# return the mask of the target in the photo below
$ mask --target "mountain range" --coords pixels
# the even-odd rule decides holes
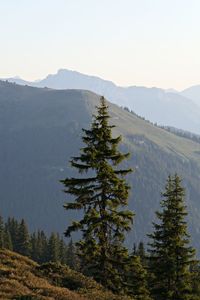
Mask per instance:
[[[116,85],[110,81],[104,80],[98,77],[86,75],[75,71],[60,69],[56,74],[50,75],[43,79],[32,82],[26,81],[17,77],[11,78],[7,78],[8,81],[23,85],[28,85],[36,87],[46,87],[54,89],[76,89],[89,90],[93,92],[104,96],[112,102],[120,106],[127,107],[139,115],[152,122],[161,125],[166,125],[178,128],[200,134],[200,85],[189,88],[181,92],[171,89],[166,90],[154,87],[152,88],[140,87],[136,86],[122,87]]]
[[[5,218],[12,216],[19,218],[25,218],[29,225],[31,230],[43,229],[49,232],[54,231],[63,232],[72,220],[78,218],[77,212],[66,212],[62,206],[68,198],[62,191],[63,187],[59,181],[69,176],[77,176],[76,171],[71,169],[69,162],[71,156],[78,155],[81,144],[82,128],[89,128],[92,116],[95,112],[95,106],[99,104],[99,95],[89,91],[81,90],[57,90],[18,85],[0,80],[0,139],[1,143],[0,152],[0,213]],[[146,239],[146,234],[151,232],[152,228],[151,224],[155,217],[154,211],[158,209],[167,176],[176,172],[183,178],[183,183],[186,188],[186,201],[189,213],[188,220],[193,244],[200,252],[200,225],[199,221],[200,215],[200,144],[198,140],[192,140],[191,137],[181,136],[158,127],[130,112],[114,104],[109,103],[109,112],[111,116],[111,122],[117,126],[113,135],[122,134],[123,140],[120,150],[124,152],[129,151],[131,155],[130,159],[124,163],[124,167],[133,167],[134,171],[127,179],[132,188],[129,200],[129,208],[136,213],[133,229],[127,238],[128,247],[132,247],[134,242]]]

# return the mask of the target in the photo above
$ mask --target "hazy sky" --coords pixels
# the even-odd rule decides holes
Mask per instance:
[[[8,77],[17,75],[28,80],[43,78],[50,73],[55,73],[60,68],[65,68],[97,76],[111,80],[120,85],[137,85],[154,86],[166,88],[172,87],[180,89],[196,84],[200,84],[200,0],[194,0],[0,0],[0,77]]]

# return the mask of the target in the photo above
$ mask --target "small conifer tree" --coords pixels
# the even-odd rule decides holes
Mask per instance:
[[[7,222],[5,224],[5,230],[9,232],[10,234],[11,239],[13,248],[13,252],[14,251],[18,252],[19,251],[18,246],[18,236],[19,226],[18,221],[13,218],[8,217]]]
[[[186,207],[184,203],[184,190],[181,185],[181,181],[177,174],[173,177],[169,176],[167,182],[165,191],[163,195],[164,198],[161,203],[162,211],[156,213],[156,214],[160,222],[154,224],[154,232],[149,236],[151,240],[149,252],[150,252],[150,268],[152,275],[151,282],[154,299],[159,300],[186,300],[193,299],[191,281],[191,275],[190,268],[194,261],[194,249],[189,246],[189,236],[187,232],[187,225],[185,218],[187,215]]]
[[[13,249],[12,241],[11,236],[8,230],[5,228],[4,232],[3,243],[4,248],[12,251]]]
[[[61,263],[62,264],[66,264],[67,262],[67,247],[63,239],[60,239],[59,244],[59,259]]]
[[[3,219],[0,215],[0,249],[4,247],[4,226]]]
[[[48,253],[48,261],[57,262],[61,261],[60,260],[60,240],[58,234],[54,233],[53,232],[50,236],[48,243],[47,249]]]
[[[42,229],[40,232],[40,229],[37,233],[37,250],[40,264],[41,263],[43,263],[48,261],[48,243],[46,235],[44,231]]]
[[[38,248],[37,237],[35,231],[32,235],[31,233],[30,240],[31,249],[30,253],[31,257],[34,261],[39,261]]]
[[[78,258],[76,254],[76,247],[71,238],[70,241],[67,246],[66,258],[66,262],[69,267],[75,270],[78,270],[79,268],[79,263]]]
[[[22,219],[18,227],[16,240],[17,244],[17,252],[18,252],[23,255],[28,256],[30,256],[31,252],[31,248],[30,239],[29,233],[27,225],[24,220],[25,219]]]
[[[130,255],[127,264],[127,271],[125,274],[125,282],[127,282],[127,294],[134,297],[135,300],[151,300],[150,293],[148,289],[147,276],[147,271],[144,267],[141,261],[141,259],[139,255]]]

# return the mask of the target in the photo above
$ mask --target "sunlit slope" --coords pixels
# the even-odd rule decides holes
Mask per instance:
[[[134,135],[138,135],[145,137],[154,143],[158,146],[162,148],[163,151],[174,153],[183,157],[184,158],[190,158],[195,159],[200,164],[200,153],[198,153],[200,150],[200,146],[199,144],[185,138],[179,137],[158,127],[153,125],[132,113],[126,112],[128,111],[123,110],[116,105],[110,104],[111,115],[113,118],[112,122],[117,126],[117,130],[124,138],[124,142],[130,144],[129,136]]]
[[[4,300],[7,299],[24,299],[47,300],[56,300],[54,299],[63,300],[135,300],[132,298],[114,295],[110,292],[106,290],[99,284],[90,278],[87,277],[78,272],[72,270],[66,266],[55,263],[48,263],[41,265],[39,265],[27,257],[18,254],[7,250],[0,249],[0,299]]]

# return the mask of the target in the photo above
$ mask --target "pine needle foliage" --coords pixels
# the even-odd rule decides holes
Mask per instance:
[[[119,169],[118,164],[128,157],[129,153],[123,154],[118,150],[118,146],[121,140],[121,136],[114,138],[112,135],[112,130],[115,126],[109,124],[109,118],[108,107],[104,98],[105,97],[101,97],[100,104],[97,108],[97,113],[94,117],[90,129],[83,129],[83,134],[82,139],[85,146],[80,149],[80,155],[72,158],[71,165],[78,170],[80,176],[73,178],[67,178],[61,181],[65,187],[65,192],[74,196],[74,201],[63,205],[68,210],[83,210],[83,217],[81,220],[72,222],[65,232],[66,236],[70,236],[72,232],[80,230],[82,233],[82,238],[78,244],[79,254],[81,259],[84,272],[88,275],[92,276],[99,282],[113,291],[118,292],[123,290],[123,281],[122,277],[124,266],[128,256],[128,252],[125,246],[123,245],[125,233],[131,229],[133,213],[125,208],[127,205],[129,187],[124,178],[124,176],[132,171],[131,169]]]
[[[193,248],[189,246],[189,236],[187,232],[187,224],[185,219],[187,215],[187,211],[184,202],[184,196],[185,194],[184,189],[181,185],[181,180],[176,173],[175,176],[169,176],[167,182],[161,205],[162,210],[156,213],[159,222],[154,224],[154,232],[149,237],[151,238],[150,249],[150,268],[152,275],[151,281],[152,293],[155,300],[185,300],[194,299],[194,296],[192,292],[190,267],[194,262],[194,256],[195,252]]]

